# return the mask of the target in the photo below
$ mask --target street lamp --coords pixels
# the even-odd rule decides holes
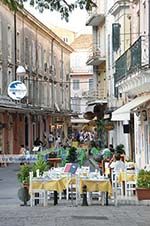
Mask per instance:
[[[25,68],[21,65],[19,65],[16,70],[16,79],[14,80],[23,80],[24,78],[24,74],[25,76],[26,72]]]
[[[15,81],[12,81],[8,86],[8,95],[14,100],[19,100],[23,99],[26,95],[27,93],[27,89],[24,83],[23,82],[24,76],[26,73],[26,71],[24,67],[20,65],[19,65],[16,70],[15,73]]]

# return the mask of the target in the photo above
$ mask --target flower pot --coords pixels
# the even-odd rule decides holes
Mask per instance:
[[[22,187],[25,188],[27,188],[29,191],[29,183],[24,182],[23,184],[22,182]]]
[[[27,203],[30,199],[29,191],[27,187],[21,187],[20,189],[19,187],[18,194],[18,198],[24,203],[21,205],[26,206],[27,206]]]
[[[137,188],[136,191],[138,200],[150,200],[150,188]]]

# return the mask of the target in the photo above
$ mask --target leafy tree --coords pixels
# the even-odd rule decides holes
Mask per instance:
[[[69,14],[74,10],[79,7],[81,9],[91,10],[93,8],[91,7],[96,7],[96,5],[94,2],[94,0],[74,0],[74,3],[70,3],[73,1],[67,0],[2,0],[2,2],[8,5],[11,10],[17,10],[17,7],[23,7],[23,2],[25,2],[29,1],[31,6],[35,7],[37,9],[41,12],[45,11],[44,10],[44,9],[48,9],[51,11],[57,11],[60,13],[61,17],[61,19],[65,19],[68,23],[69,19]]]

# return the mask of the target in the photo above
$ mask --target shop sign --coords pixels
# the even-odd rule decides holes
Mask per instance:
[[[14,100],[19,100],[23,99],[26,95],[27,93],[27,89],[25,85],[25,84],[20,81],[14,81],[10,83],[8,87],[8,93],[9,97],[10,97]]]
[[[19,163],[28,162],[33,163],[37,160],[37,156],[35,155],[29,155],[31,156],[25,155],[14,155],[8,154],[6,155],[0,155],[0,163]]]

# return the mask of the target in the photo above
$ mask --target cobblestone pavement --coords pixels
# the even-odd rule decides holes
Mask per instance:
[[[22,207],[15,205],[5,206],[7,205],[0,205],[0,226],[87,226],[95,226],[99,225],[102,226],[106,225],[113,226],[150,226],[150,207],[146,206],[142,207],[143,206],[119,206],[121,207],[107,206],[103,207],[97,205],[85,207],[80,206],[76,207],[65,206],[63,205],[44,207]]]
[[[124,205],[116,207],[111,205],[112,206],[102,206],[98,205],[98,201],[96,201],[90,206],[85,207],[81,206],[76,207],[71,205],[71,201],[67,202],[68,201],[61,200],[57,206],[54,206],[52,201],[48,207],[26,207],[20,206],[20,202],[17,197],[17,191],[19,186],[17,182],[16,176],[18,167],[11,165],[6,168],[0,168],[0,226],[98,226],[96,225],[105,226],[126,226],[124,225],[133,226],[150,226],[150,206],[130,206]]]

